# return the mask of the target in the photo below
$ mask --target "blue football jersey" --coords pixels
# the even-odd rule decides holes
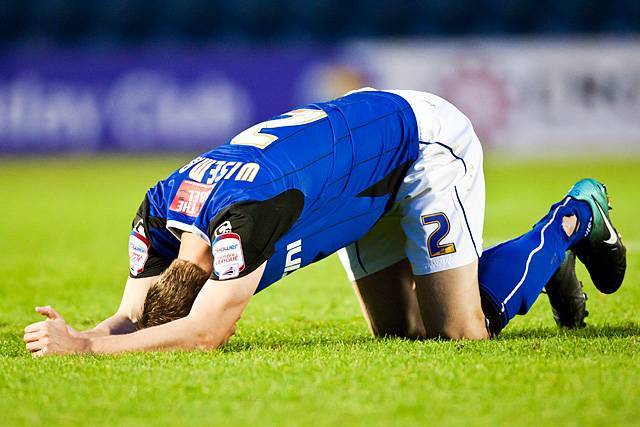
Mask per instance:
[[[199,156],[150,189],[136,218],[130,241],[131,275],[140,277],[157,273],[177,257],[180,231],[194,232],[212,246],[214,260],[212,279],[223,280],[246,275],[267,261],[258,292],[291,272],[323,258],[362,237],[390,208],[405,173],[418,156],[418,134],[415,116],[407,101],[399,95],[381,91],[366,91],[354,93],[332,101],[308,105],[251,127],[225,143]]]

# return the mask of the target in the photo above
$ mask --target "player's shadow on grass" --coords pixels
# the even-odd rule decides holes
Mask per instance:
[[[282,336],[277,335],[268,337],[256,335],[245,337],[239,340],[232,341],[222,349],[226,352],[239,352],[259,350],[295,351],[297,349],[319,347],[335,347],[352,348],[370,345],[377,342],[399,341],[412,342],[412,340],[395,337],[376,338],[366,333],[341,334],[337,336],[333,335],[328,330],[325,335],[320,327],[313,335],[286,333]],[[539,340],[559,338],[582,338],[587,340],[605,338],[629,338],[640,337],[640,324],[631,322],[626,324],[608,325],[590,325],[582,329],[572,330],[554,327],[547,327],[507,330],[499,335],[498,340],[502,341],[515,340]]]
[[[334,328],[314,328],[313,332],[308,331],[276,331],[260,330],[233,340],[220,350],[225,353],[249,352],[258,350],[265,351],[297,351],[301,349],[322,348],[331,348],[339,351],[364,347],[377,343],[384,345],[392,341],[403,341],[410,347],[412,340],[390,337],[376,338],[364,331],[354,331],[336,334]],[[609,325],[589,325],[585,328],[576,330],[561,329],[554,327],[543,327],[506,330],[498,336],[498,341],[521,340],[540,340],[560,338],[567,338],[571,339],[580,338],[588,340],[606,338],[633,338],[640,337],[640,324],[633,322],[623,324]],[[14,332],[1,331],[0,336],[0,355],[4,357],[28,357],[20,335]]]
[[[561,337],[568,337],[592,339],[603,338],[623,338],[640,337],[640,325],[631,321],[630,323],[615,325],[588,325],[585,328],[569,330],[571,329],[549,327],[539,328],[530,328],[511,331],[507,330],[500,334],[499,339],[503,340],[516,339],[545,339]]]
[[[278,339],[256,340],[258,339],[245,339],[232,341],[221,349],[224,352],[229,352],[233,353],[260,350],[293,351],[302,349],[323,348],[332,347],[351,348],[364,346],[377,340],[371,336],[358,336],[345,338],[316,336],[314,337],[285,337]]]

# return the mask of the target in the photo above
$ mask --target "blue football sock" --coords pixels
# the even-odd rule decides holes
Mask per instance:
[[[487,249],[479,260],[479,277],[480,287],[483,298],[491,301],[500,319],[500,330],[517,314],[526,314],[538,297],[546,284],[563,262],[566,251],[588,235],[591,228],[592,215],[589,204],[567,197],[560,202],[552,206],[548,214],[535,224],[532,230],[522,236]],[[577,215],[578,225],[571,236],[567,236],[562,226],[563,216]]]

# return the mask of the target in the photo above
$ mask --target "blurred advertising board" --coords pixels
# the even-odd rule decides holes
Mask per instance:
[[[166,48],[162,47],[90,50],[86,48],[0,51],[0,153],[180,151],[198,151],[214,147],[250,125],[308,102],[330,99],[360,86],[425,90],[447,98],[469,116],[485,145],[496,150],[530,152],[543,151],[574,152],[579,149],[606,151],[640,150],[640,40],[544,41],[414,40],[352,42],[337,46],[267,46]]]
[[[193,151],[211,149],[253,123],[288,110],[299,101],[295,78],[303,74],[315,62],[329,54],[317,49],[240,48],[166,49],[155,47],[147,49],[90,50],[82,49],[0,52],[0,153],[39,152],[160,151]]]
[[[400,81],[402,86],[433,92],[449,100],[470,117],[478,134],[487,146],[502,150],[533,152],[541,149],[570,152],[583,148],[603,151],[640,150],[640,40],[630,41],[613,40],[573,41],[481,41],[413,43],[364,43],[351,46],[347,56],[368,70],[379,87],[397,86]]]

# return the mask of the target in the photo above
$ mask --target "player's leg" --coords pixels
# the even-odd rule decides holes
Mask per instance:
[[[484,177],[482,167],[483,158],[481,145],[468,119],[450,103],[430,96],[412,92],[409,96],[421,129],[420,156],[410,169],[398,193],[398,200],[402,213],[402,228],[406,237],[405,252],[412,266],[421,316],[429,337],[482,339],[489,337],[483,312],[477,277],[478,260],[481,255],[485,200]]]
[[[416,294],[427,335],[433,337],[480,339],[499,332],[515,314],[526,314],[545,286],[563,263],[567,251],[585,238],[591,227],[591,214],[587,203],[568,197],[552,207],[551,211],[528,233],[487,250],[479,260],[464,264],[461,260],[468,258],[473,234],[463,234],[464,206],[474,206],[469,198],[459,200],[459,205],[449,203],[450,198],[443,195],[432,194],[412,200],[408,205],[403,224],[407,237],[407,253],[412,262],[416,285]],[[419,216],[422,223],[432,227],[419,228],[415,221]],[[426,241],[427,248],[420,247],[421,241]],[[435,209],[439,214],[424,214]],[[485,315],[488,320],[489,334],[485,322]],[[432,222],[434,218],[438,220],[434,228]]]
[[[604,272],[598,287],[606,290],[618,288],[622,282],[626,265],[625,250],[608,217],[608,202],[604,187],[592,180],[584,180],[577,183],[563,200],[552,206],[548,214],[535,224],[532,230],[520,237],[498,245],[485,251],[480,261],[479,276],[481,291],[492,304],[494,312],[493,316],[501,329],[516,315],[527,313],[540,294],[543,287],[563,263],[568,250],[581,250],[596,251],[590,247],[601,248],[608,245],[611,253],[609,258],[600,260],[598,272]]]
[[[525,314],[540,294],[541,290],[562,264],[565,252],[583,239],[590,227],[590,214],[586,203],[569,198],[555,206],[529,233],[489,249],[480,260],[481,291],[478,287],[478,261],[473,261],[468,264],[414,277],[415,288],[405,259],[380,270],[381,266],[391,264],[394,259],[402,256],[393,243],[393,235],[388,232],[394,225],[388,218],[362,240],[343,251],[341,257],[352,279],[364,313],[375,336],[391,335],[409,337],[435,337],[480,339],[489,337],[485,316],[490,320],[489,328],[492,334],[497,334],[515,314]],[[458,248],[465,248],[464,236],[455,238]],[[450,210],[453,221],[460,219],[454,210]],[[499,301],[505,300],[509,303],[502,310]],[[440,256],[455,254],[443,249]],[[446,239],[441,238],[439,244],[446,247]],[[435,238],[432,233],[425,241]]]
[[[535,225],[532,230],[519,237],[487,249],[480,260],[479,277],[481,292],[491,301],[493,326],[498,333],[517,314],[526,314],[540,294],[542,290],[564,261],[566,251],[586,236],[591,226],[591,214],[587,204],[568,197],[561,202],[552,206],[550,212]],[[567,228],[563,226],[567,218],[577,218],[576,226]]]
[[[374,336],[397,336],[411,338],[425,337],[425,332],[417,302],[410,265],[404,255],[404,237],[400,230],[400,218],[392,212],[381,219],[371,231],[357,242],[339,251],[339,256],[350,280],[370,329]]]
[[[420,314],[414,287],[414,284],[409,263],[406,259],[380,271],[352,282],[353,288],[370,329],[373,335],[378,337],[387,336],[394,336],[410,338],[419,338],[425,336],[425,329]]]
[[[539,296],[544,286],[557,275],[561,266],[569,265],[573,268],[573,262],[565,263],[567,254],[574,250],[601,252],[605,244],[611,256],[600,261],[598,267],[599,289],[609,290],[618,288],[622,282],[626,265],[625,250],[605,211],[607,206],[606,194],[597,202],[598,192],[604,192],[592,180],[578,182],[563,200],[552,206],[550,210],[530,231],[519,237],[487,249],[480,259],[478,271],[480,290],[479,294],[471,289],[469,277],[465,278],[460,267],[423,276],[416,276],[416,291],[427,335],[454,338],[483,338],[477,300],[481,300],[483,311],[487,318],[490,333],[495,336],[517,314],[526,314]],[[563,290],[568,297],[576,297],[578,305],[585,306],[581,295],[574,295],[574,291],[581,292],[575,274],[565,272],[569,277],[569,286],[577,285],[576,289]],[[582,325],[583,318],[559,319],[561,324],[574,327]],[[571,300],[555,301],[554,309],[570,309]],[[466,274],[471,275],[474,268],[471,264]],[[599,209],[596,203],[606,207]]]
[[[485,316],[482,307],[477,276],[479,262],[475,261],[468,265],[425,275],[415,275],[416,291],[417,299],[427,336],[432,338],[439,337],[451,339],[484,339],[489,337]]]
[[[415,189],[423,191],[401,202],[403,213],[402,228],[407,238],[405,252],[412,266],[419,308],[428,337],[483,339],[489,337],[478,284],[478,259],[481,252],[481,240],[484,212],[484,180],[481,167],[481,152],[475,152],[475,163],[466,161],[467,174],[456,164],[431,165],[431,170],[415,171],[420,185]],[[423,148],[423,157],[427,159],[437,158],[442,155],[442,147],[430,145]],[[410,188],[412,176],[410,172],[406,185]],[[445,153],[454,161],[450,153]],[[406,193],[406,188],[400,190]]]
[[[524,236],[500,251],[493,269],[482,268],[495,254],[480,259],[482,292],[478,291],[477,261],[482,251],[481,235],[484,212],[484,185],[481,147],[468,119],[449,103],[426,94],[408,93],[407,97],[415,111],[421,135],[425,140],[422,144],[420,156],[409,172],[398,195],[404,211],[403,228],[407,238],[407,255],[412,265],[421,313],[428,335],[455,338],[486,338],[484,311],[493,334],[500,330],[502,322],[501,309],[496,307],[494,290],[501,295],[506,290],[520,289],[518,295],[534,300],[559,267],[565,254],[545,249],[542,261],[548,256],[547,265],[539,268],[528,277],[530,281],[523,287],[519,280],[505,273],[518,270],[521,254],[529,254],[539,243],[529,236]],[[558,277],[564,287],[562,296],[575,296],[566,289],[579,284],[574,275],[565,274]],[[548,242],[551,247],[555,238],[549,237]],[[556,225],[562,226],[562,217]]]

